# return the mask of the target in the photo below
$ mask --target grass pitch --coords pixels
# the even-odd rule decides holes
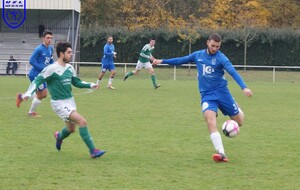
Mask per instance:
[[[229,86],[233,95],[246,114],[245,125],[241,128],[239,136],[231,139],[222,135],[224,146],[230,162],[226,163],[215,163],[211,157],[214,151],[200,108],[200,97],[195,80],[158,80],[162,85],[161,89],[154,90],[151,83],[150,76],[142,72],[140,76],[134,76],[123,83],[121,74],[115,78],[114,85],[118,90],[112,91],[105,88],[108,76],[104,77],[101,89],[91,92],[86,89],[79,89],[73,88],[78,111],[87,118],[90,132],[97,147],[108,151],[101,159],[90,159],[87,148],[79,135],[78,130],[64,141],[60,153],[55,148],[55,142],[53,132],[62,128],[64,123],[52,112],[49,102],[50,98],[45,99],[38,109],[43,118],[28,118],[26,114],[30,106],[31,100],[22,103],[20,108],[15,108],[15,94],[26,90],[29,84],[28,79],[24,77],[0,77],[0,84],[2,88],[0,92],[1,106],[0,137],[0,190],[29,189],[57,190],[78,189],[211,189],[241,189],[245,190],[260,189],[268,190],[298,189],[300,168],[299,151],[300,140],[299,135],[299,96],[300,92],[299,83],[248,82],[248,86],[253,90],[254,94],[252,98],[246,97],[235,83],[230,82]],[[218,124],[220,130],[222,123],[228,118],[219,113]],[[96,74],[94,78],[82,76],[85,81],[95,81]]]

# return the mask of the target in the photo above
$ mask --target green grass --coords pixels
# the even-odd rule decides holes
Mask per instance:
[[[22,103],[20,108],[15,107],[15,94],[19,91],[25,91],[29,83],[26,77],[0,77],[0,84],[2,88],[0,92],[1,106],[0,135],[0,189],[10,190],[25,189],[62,190],[73,189],[201,189],[209,190],[220,189],[236,189],[251,190],[255,189],[272,190],[298,189],[300,168],[299,151],[300,140],[299,135],[299,100],[300,89],[298,83],[290,83],[248,82],[248,86],[253,90],[254,94],[252,98],[245,97],[235,83],[230,82],[229,86],[236,100],[242,107],[246,115],[245,124],[242,128],[238,137],[231,139],[222,135],[224,146],[230,162],[218,164],[210,158],[214,152],[200,108],[200,98],[195,80],[160,80],[162,87],[157,90],[153,89],[149,75],[142,71],[141,76],[136,76],[123,83],[121,74],[116,77],[113,85],[118,89],[114,91],[106,89],[107,76],[105,76],[102,88],[91,93],[83,94],[88,90],[73,88],[77,105],[78,111],[87,118],[90,132],[97,147],[108,151],[101,159],[91,159],[86,148],[77,131],[64,141],[61,152],[56,151],[53,132],[62,128],[64,123],[52,112],[49,102],[50,98],[45,99],[37,111],[44,117],[32,119],[26,117],[31,101]],[[221,113],[218,122],[219,128],[226,119]],[[95,78],[81,76],[88,81],[95,81]]]

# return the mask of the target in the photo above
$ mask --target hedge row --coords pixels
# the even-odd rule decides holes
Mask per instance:
[[[92,30],[87,30],[83,29],[81,33],[80,61],[93,62],[100,62],[103,55],[103,47],[106,42],[106,37],[109,35],[113,35],[115,48],[117,53],[117,58],[114,62],[135,63],[143,46],[148,43],[150,38],[153,37],[156,39],[156,44],[153,56],[159,58],[168,58],[186,55],[189,53],[189,42],[180,40],[179,36],[176,31],[163,30],[152,30],[129,31],[125,29],[109,28],[99,28]],[[253,40],[249,41],[247,51],[247,65],[282,66],[300,66],[299,42],[300,32],[289,29],[264,29],[266,30],[250,29],[252,30],[228,31],[217,31],[223,36],[223,42],[220,50],[225,53],[231,60],[233,64],[240,65],[244,65],[244,45],[243,41],[245,34],[249,34],[250,37],[254,37]],[[192,52],[206,47],[206,41],[210,32],[203,30],[197,30],[200,36],[192,46]]]

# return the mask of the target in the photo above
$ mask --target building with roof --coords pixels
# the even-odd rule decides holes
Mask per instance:
[[[41,25],[46,29],[53,31],[54,35],[53,46],[60,41],[71,41],[74,52],[73,61],[79,61],[79,49],[80,15],[81,4],[80,0],[19,0],[15,3],[21,2],[25,3],[25,8],[23,14],[26,15],[24,22],[19,27],[15,28],[10,27],[6,22],[6,19],[10,19],[8,15],[6,5],[1,2],[0,9],[1,13],[0,28],[0,60],[7,60],[10,54],[14,54],[16,59],[23,60],[29,59],[30,56],[33,50],[41,41],[39,34],[39,29]],[[14,3],[12,2],[14,1],[6,0],[2,2]]]

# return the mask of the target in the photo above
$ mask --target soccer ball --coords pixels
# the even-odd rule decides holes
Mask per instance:
[[[233,120],[228,120],[224,122],[222,126],[222,130],[225,136],[230,137],[234,137],[238,135],[239,131],[239,126],[237,122]]]

